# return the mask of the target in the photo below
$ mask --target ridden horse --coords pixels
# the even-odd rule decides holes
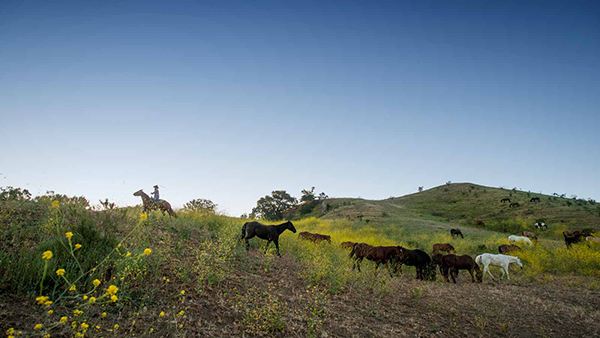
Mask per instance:
[[[537,234],[536,236],[535,233],[527,231],[523,231],[522,234],[523,236],[536,240],[538,240]]]
[[[360,262],[365,258],[376,263],[375,274],[380,264],[384,264],[384,265],[392,277],[393,275],[388,263],[392,263],[393,273],[397,274],[399,270],[401,274],[401,264],[398,264],[400,257],[400,247],[396,246],[373,246],[363,243],[356,243],[353,247],[352,251],[350,254],[350,258],[354,258],[353,271],[357,266],[360,273]]]
[[[440,244],[442,243],[436,243],[438,244],[433,244],[433,254],[435,254],[440,251],[450,252],[455,251],[455,249],[450,243],[446,243]]]
[[[510,279],[508,268],[510,263],[514,263],[518,265],[522,269],[524,269],[519,257],[500,254],[493,255],[495,254],[484,253],[476,257],[475,262],[478,264],[484,264],[484,269],[483,273],[487,272],[494,280],[495,278],[491,273],[489,269],[489,265],[500,267],[502,270],[502,277],[507,276],[507,279],[511,280]]]
[[[532,245],[532,244],[531,240],[528,237],[522,236],[511,235],[507,237],[510,242],[518,242],[516,243],[522,242]]]
[[[340,247],[345,249],[349,249],[354,248],[352,247],[356,244],[355,242],[347,241],[345,242],[340,243]]]
[[[450,231],[451,235],[453,238],[459,236],[464,239],[464,237],[460,229],[451,229]]]
[[[144,212],[152,210],[159,210],[163,212],[167,212],[171,216],[176,218],[178,217],[174,211],[172,210],[171,206],[167,201],[160,199],[154,202],[154,200],[147,195],[147,194],[143,192],[143,189],[141,189],[132,194],[135,196],[138,196],[142,198]]]
[[[315,243],[321,242],[322,241],[326,241],[331,244],[331,238],[329,235],[325,235],[313,233],[311,233],[304,231],[305,232],[300,232],[298,235],[300,239],[309,240]]]
[[[530,199],[530,202],[539,202],[541,201],[539,197],[534,197]]]
[[[503,204],[505,202],[509,202],[509,203],[512,201],[508,198],[503,198],[500,200]]]
[[[510,202],[509,207],[518,207],[521,205],[517,202],[513,202],[515,203],[511,203]]]
[[[251,222],[247,222],[243,225],[242,229],[242,233],[241,240],[245,239],[246,245],[247,250],[249,250],[249,240],[255,236],[267,240],[265,250],[265,254],[271,241],[275,243],[277,255],[280,256],[279,249],[278,241],[279,237],[285,230],[289,230],[296,234],[296,230],[294,226],[291,221],[287,221],[287,222],[276,225],[265,225],[255,221]]]
[[[423,280],[428,279],[429,274],[428,270],[431,266],[431,259],[429,255],[423,251],[418,249],[412,250],[407,249],[402,247],[399,247],[401,254],[400,260],[402,264],[410,266],[415,266],[416,270],[416,279],[420,279]]]
[[[522,251],[522,249],[518,246],[513,244],[507,245],[508,244],[503,244],[498,247],[498,249],[499,253],[503,254],[515,251]]]
[[[468,270],[468,271],[472,278],[472,282],[475,283],[475,278],[473,274],[474,270],[478,283],[482,282],[483,273],[478,265],[471,256],[467,255],[458,256],[453,254],[444,255],[437,253],[432,258],[435,264],[439,265],[440,271],[447,283],[449,282],[448,275],[449,271],[453,282],[456,283],[456,278],[458,275],[459,270]]]

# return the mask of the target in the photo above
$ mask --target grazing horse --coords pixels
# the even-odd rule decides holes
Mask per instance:
[[[243,225],[242,229],[242,233],[241,240],[245,239],[247,250],[249,250],[249,240],[255,236],[267,240],[265,250],[265,254],[271,241],[275,243],[277,255],[280,256],[278,241],[279,237],[285,230],[289,230],[296,234],[296,230],[294,226],[291,221],[284,222],[278,225],[265,225],[255,221],[252,222],[247,222]]]
[[[536,240],[538,240],[537,234],[536,236],[535,233],[527,231],[523,231],[522,234],[523,236]]]
[[[520,243],[518,242],[523,242],[527,244],[532,245],[532,244],[531,240],[528,237],[522,236],[511,235],[507,237],[510,242],[515,242]]]
[[[438,253],[433,256],[432,259],[439,267],[442,274],[447,283],[449,282],[448,275],[449,271],[453,282],[456,283],[456,278],[458,275],[459,270],[468,270],[468,271],[472,278],[472,282],[475,283],[475,279],[473,274],[474,270],[477,277],[477,282],[482,283],[483,274],[480,268],[470,255],[465,255],[459,256],[452,254],[443,255]]]
[[[498,249],[499,253],[503,254],[516,251],[522,251],[522,249],[518,246],[513,244],[507,245],[508,244],[503,244],[498,247]]]
[[[353,247],[352,251],[350,254],[350,258],[354,258],[353,271],[356,266],[360,273],[360,262],[365,258],[376,263],[375,274],[380,264],[384,264],[384,265],[392,277],[393,275],[388,263],[392,263],[393,273],[397,274],[399,271],[401,274],[401,264],[399,264],[400,258],[400,247],[394,246],[373,246],[363,243],[356,243]]]
[[[455,253],[455,248],[449,243],[445,243],[441,244],[439,243],[437,244],[433,244],[433,254],[435,254],[439,252],[440,251],[450,252],[454,251]]]
[[[401,263],[405,265],[411,266],[415,266],[416,270],[416,279],[426,280],[428,275],[427,271],[431,264],[431,259],[429,255],[423,251],[418,249],[412,250],[407,249],[402,247],[399,247],[401,254]]]
[[[155,210],[159,210],[163,212],[167,212],[171,216],[176,218],[178,217],[174,211],[172,210],[171,206],[167,201],[160,199],[154,202],[152,198],[150,198],[147,194],[143,192],[143,189],[141,189],[132,194],[135,196],[138,196],[142,198],[144,212]]]
[[[352,249],[355,244],[356,244],[355,242],[348,241],[340,243],[340,247],[346,249]]]
[[[464,239],[464,237],[460,229],[451,229],[450,231],[451,235],[453,238],[459,236]]]
[[[503,198],[500,200],[503,204],[505,202],[509,202],[509,203],[512,201],[508,198]]]
[[[510,207],[518,207],[521,205],[517,202],[512,202],[514,203],[510,203],[509,206]]]
[[[570,231],[565,230],[563,233],[564,238],[567,248],[569,248],[574,244],[581,242],[586,236],[584,232],[580,231]]]
[[[510,263],[514,263],[518,265],[523,270],[523,266],[519,257],[500,254],[493,255],[495,254],[484,253],[476,257],[475,262],[478,264],[483,264],[484,268],[483,273],[487,272],[494,280],[495,278],[491,273],[489,269],[489,265],[500,267],[502,270],[502,277],[506,276],[510,281],[510,278],[508,268]]]
[[[588,236],[586,238],[587,243],[588,242],[600,242],[600,237]]]
[[[539,197],[534,197],[530,199],[530,202],[539,202],[541,201]]]
[[[540,229],[543,228],[547,229],[548,228],[546,224],[543,222],[536,222],[534,225],[536,229]]]
[[[591,234],[596,232],[595,229],[591,228],[587,228],[589,229],[585,229],[581,230],[581,233],[586,236],[591,236],[593,235]]]
[[[478,226],[485,226],[485,223],[483,221],[479,220],[474,220],[473,223],[473,225]]]
[[[304,231],[305,232],[300,232],[298,236],[299,236],[300,239],[309,240],[316,243],[323,241],[326,241],[331,244],[331,239],[329,235],[325,235],[313,233],[311,233]]]

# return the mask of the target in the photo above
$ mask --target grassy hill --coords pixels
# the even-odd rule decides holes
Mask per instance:
[[[483,221],[485,225],[479,228],[509,233],[519,233],[523,230],[535,231],[545,237],[560,239],[563,230],[596,227],[600,224],[600,204],[593,201],[577,200],[521,191],[487,187],[468,183],[455,183],[396,198],[375,201],[362,199],[342,198],[330,200],[331,210],[323,217],[327,219],[346,219],[375,224],[387,224],[396,222],[401,226],[410,226],[417,227],[427,221],[457,226],[471,226],[475,220]],[[542,219],[549,227],[548,231],[536,231],[533,224]],[[504,198],[510,198],[511,202],[518,202],[521,206],[511,208],[508,203],[499,202]],[[539,197],[541,202],[529,202],[532,197]]]

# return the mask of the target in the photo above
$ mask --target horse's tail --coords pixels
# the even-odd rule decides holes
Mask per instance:
[[[246,233],[247,223],[243,223],[245,224],[242,227],[242,231],[241,229],[242,234],[241,239],[244,239],[246,237]]]
[[[475,261],[478,265],[481,264],[481,255],[478,255],[475,260]]]

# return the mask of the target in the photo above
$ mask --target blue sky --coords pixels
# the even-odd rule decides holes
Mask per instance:
[[[331,196],[379,199],[415,192],[418,186],[433,187],[448,181],[462,182],[599,198],[600,92],[600,5],[596,2],[392,1],[388,2],[194,1],[111,1],[93,2],[71,1],[42,2],[2,1],[0,7],[0,118],[4,142],[0,150],[0,186],[20,186],[38,194],[50,190],[71,195],[85,195],[94,203],[106,197],[122,206],[140,203],[131,193],[143,187],[148,193],[154,184],[160,184],[162,197],[178,207],[195,198],[209,198],[232,216],[250,211],[260,197],[280,188],[299,197],[301,189],[313,187]]]

